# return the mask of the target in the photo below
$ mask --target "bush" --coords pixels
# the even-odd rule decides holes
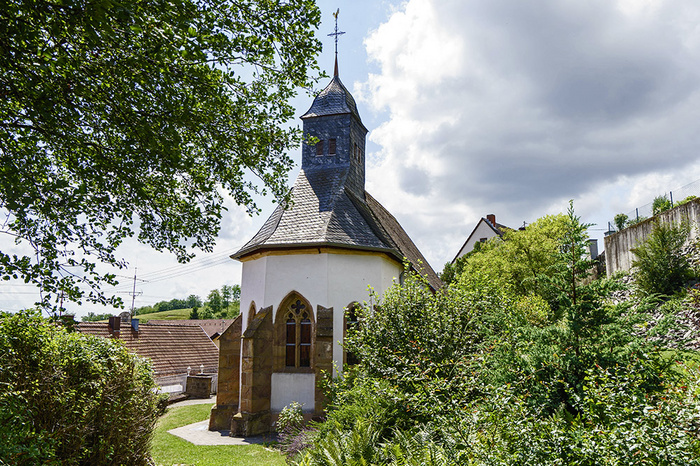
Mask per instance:
[[[629,217],[625,214],[624,213],[620,213],[614,216],[614,222],[619,232],[627,226],[627,222]]]
[[[667,196],[663,195],[664,196],[658,196],[653,200],[652,207],[652,212],[654,216],[660,213],[668,210],[672,208],[671,202]]]
[[[698,198],[694,195],[690,195],[680,201],[675,203],[674,207],[684,205]]]
[[[150,462],[149,449],[154,426],[159,413],[159,400],[150,365],[140,358],[127,352],[119,342],[69,331],[42,318],[38,313],[24,312],[0,317],[0,423],[3,433],[0,437],[0,464],[27,465],[144,465]]]
[[[281,450],[286,454],[288,458],[293,458],[301,451],[307,448],[310,444],[310,439],[313,434],[313,430],[305,427],[301,404],[295,401],[283,408],[279,415],[276,425],[276,429],[279,435],[279,439]]]
[[[675,363],[686,355],[668,348],[664,335],[675,332],[674,320],[654,316],[659,297],[634,296],[634,301],[611,302],[612,292],[624,286],[611,280],[593,280],[590,276],[593,264],[587,253],[587,226],[575,214],[571,204],[567,215],[551,217],[548,228],[539,231],[540,242],[527,235],[480,252],[468,258],[469,265],[448,287],[433,295],[420,277],[409,273],[403,285],[389,288],[376,308],[362,307],[359,326],[348,334],[345,347],[359,356],[360,363],[326,386],[329,409],[326,422],[319,425],[309,447],[295,459],[299,465],[381,464],[394,465],[511,465],[698,464],[700,442],[696,434],[700,419],[698,371]],[[510,263],[525,255],[535,267],[527,273]],[[492,265],[510,273],[506,280],[497,280]],[[517,287],[518,279],[530,282]]]
[[[687,257],[683,254],[682,249],[688,237],[690,230],[689,224],[685,222],[677,225],[659,222],[657,219],[654,224],[651,233],[646,241],[631,250],[636,258],[632,264],[635,269],[635,277],[637,285],[643,292],[670,295],[677,291],[684,285],[685,281],[693,275],[691,267]]]

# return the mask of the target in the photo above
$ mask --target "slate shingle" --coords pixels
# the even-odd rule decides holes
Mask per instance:
[[[314,101],[311,107],[301,118],[303,119],[322,116],[352,113],[360,119],[356,104],[352,96],[342,83],[338,75],[336,75],[325,89],[321,91]]]

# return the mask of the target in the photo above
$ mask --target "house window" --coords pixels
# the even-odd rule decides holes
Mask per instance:
[[[336,151],[336,140],[335,138],[331,138],[330,140],[329,138],[329,155],[335,155]]]
[[[305,304],[298,299],[289,306],[286,316],[286,334],[285,357],[285,365],[288,367],[310,367],[311,353],[311,321]]]
[[[319,156],[323,155],[324,143],[324,142],[325,141],[321,140],[316,143],[316,155]]]

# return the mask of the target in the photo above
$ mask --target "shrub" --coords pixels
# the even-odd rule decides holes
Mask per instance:
[[[663,195],[664,196],[658,196],[653,200],[652,207],[652,212],[654,216],[660,213],[668,210],[672,208],[671,202],[667,196]]]
[[[683,381],[666,380],[658,391],[650,392],[647,386],[650,377],[656,377],[655,367],[649,367],[643,359],[618,368],[614,371],[593,367],[588,371],[580,396],[574,398],[578,414],[574,416],[562,408],[550,416],[543,416],[527,404],[526,397],[509,387],[493,388],[490,393],[490,401],[479,406],[471,417],[463,417],[456,424],[461,431],[478,431],[480,435],[471,437],[471,464],[508,465],[611,465],[615,464],[700,465],[700,441],[695,433],[700,419],[700,406],[697,399],[698,375],[697,370],[690,370]],[[459,438],[459,433],[450,430],[448,436]]]
[[[627,223],[629,217],[625,214],[624,213],[620,213],[614,216],[614,222],[618,231],[620,231],[626,227]]]
[[[151,436],[159,412],[157,392],[149,363],[129,353],[119,342],[69,331],[31,311],[0,316],[0,421],[3,433],[0,437],[0,464],[27,465],[135,465],[148,464]]]
[[[302,412],[302,405],[295,401],[283,408],[279,415],[277,423],[277,428],[278,432],[298,432],[303,426],[304,420]]]
[[[638,216],[638,217],[628,220],[627,225],[627,227],[633,226],[641,223],[647,220],[649,218],[645,216]]]
[[[684,205],[698,198],[694,195],[690,195],[680,201],[675,203],[674,207]]]
[[[682,249],[688,237],[690,230],[689,224],[685,222],[677,225],[659,222],[657,219],[654,224],[651,233],[646,241],[631,250],[636,258],[632,264],[635,269],[635,277],[637,285],[643,292],[669,295],[679,290],[688,278],[692,276],[692,270],[687,257],[683,254]]]
[[[286,454],[288,458],[293,458],[302,450],[308,447],[312,433],[310,429],[305,428],[301,404],[295,401],[283,408],[279,415],[276,426],[282,451]]]
[[[541,243],[525,236],[486,249],[470,257],[468,267],[450,286],[433,295],[418,276],[409,273],[403,285],[390,288],[375,308],[361,308],[359,328],[348,334],[345,347],[359,355],[360,364],[328,384],[329,413],[326,422],[319,425],[309,448],[296,458],[297,464],[484,465],[698,464],[700,444],[696,435],[700,415],[698,371],[680,369],[668,356],[684,357],[680,351],[669,350],[662,335],[675,331],[674,320],[654,316],[659,297],[634,296],[635,300],[613,303],[610,294],[624,285],[610,280],[590,279],[593,263],[587,255],[587,226],[575,215],[572,204],[567,215],[553,217],[548,234],[540,230]],[[528,273],[510,264],[523,254],[531,258]],[[506,280],[497,280],[492,265],[510,273]],[[528,280],[527,286],[517,286],[516,280]]]

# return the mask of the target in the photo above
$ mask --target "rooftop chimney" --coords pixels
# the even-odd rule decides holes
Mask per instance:
[[[109,318],[108,327],[110,336],[117,338],[119,337],[120,331],[121,318],[118,316],[112,316],[110,317]]]
[[[486,217],[489,222],[494,226],[496,226],[496,221],[495,214],[488,214]]]

